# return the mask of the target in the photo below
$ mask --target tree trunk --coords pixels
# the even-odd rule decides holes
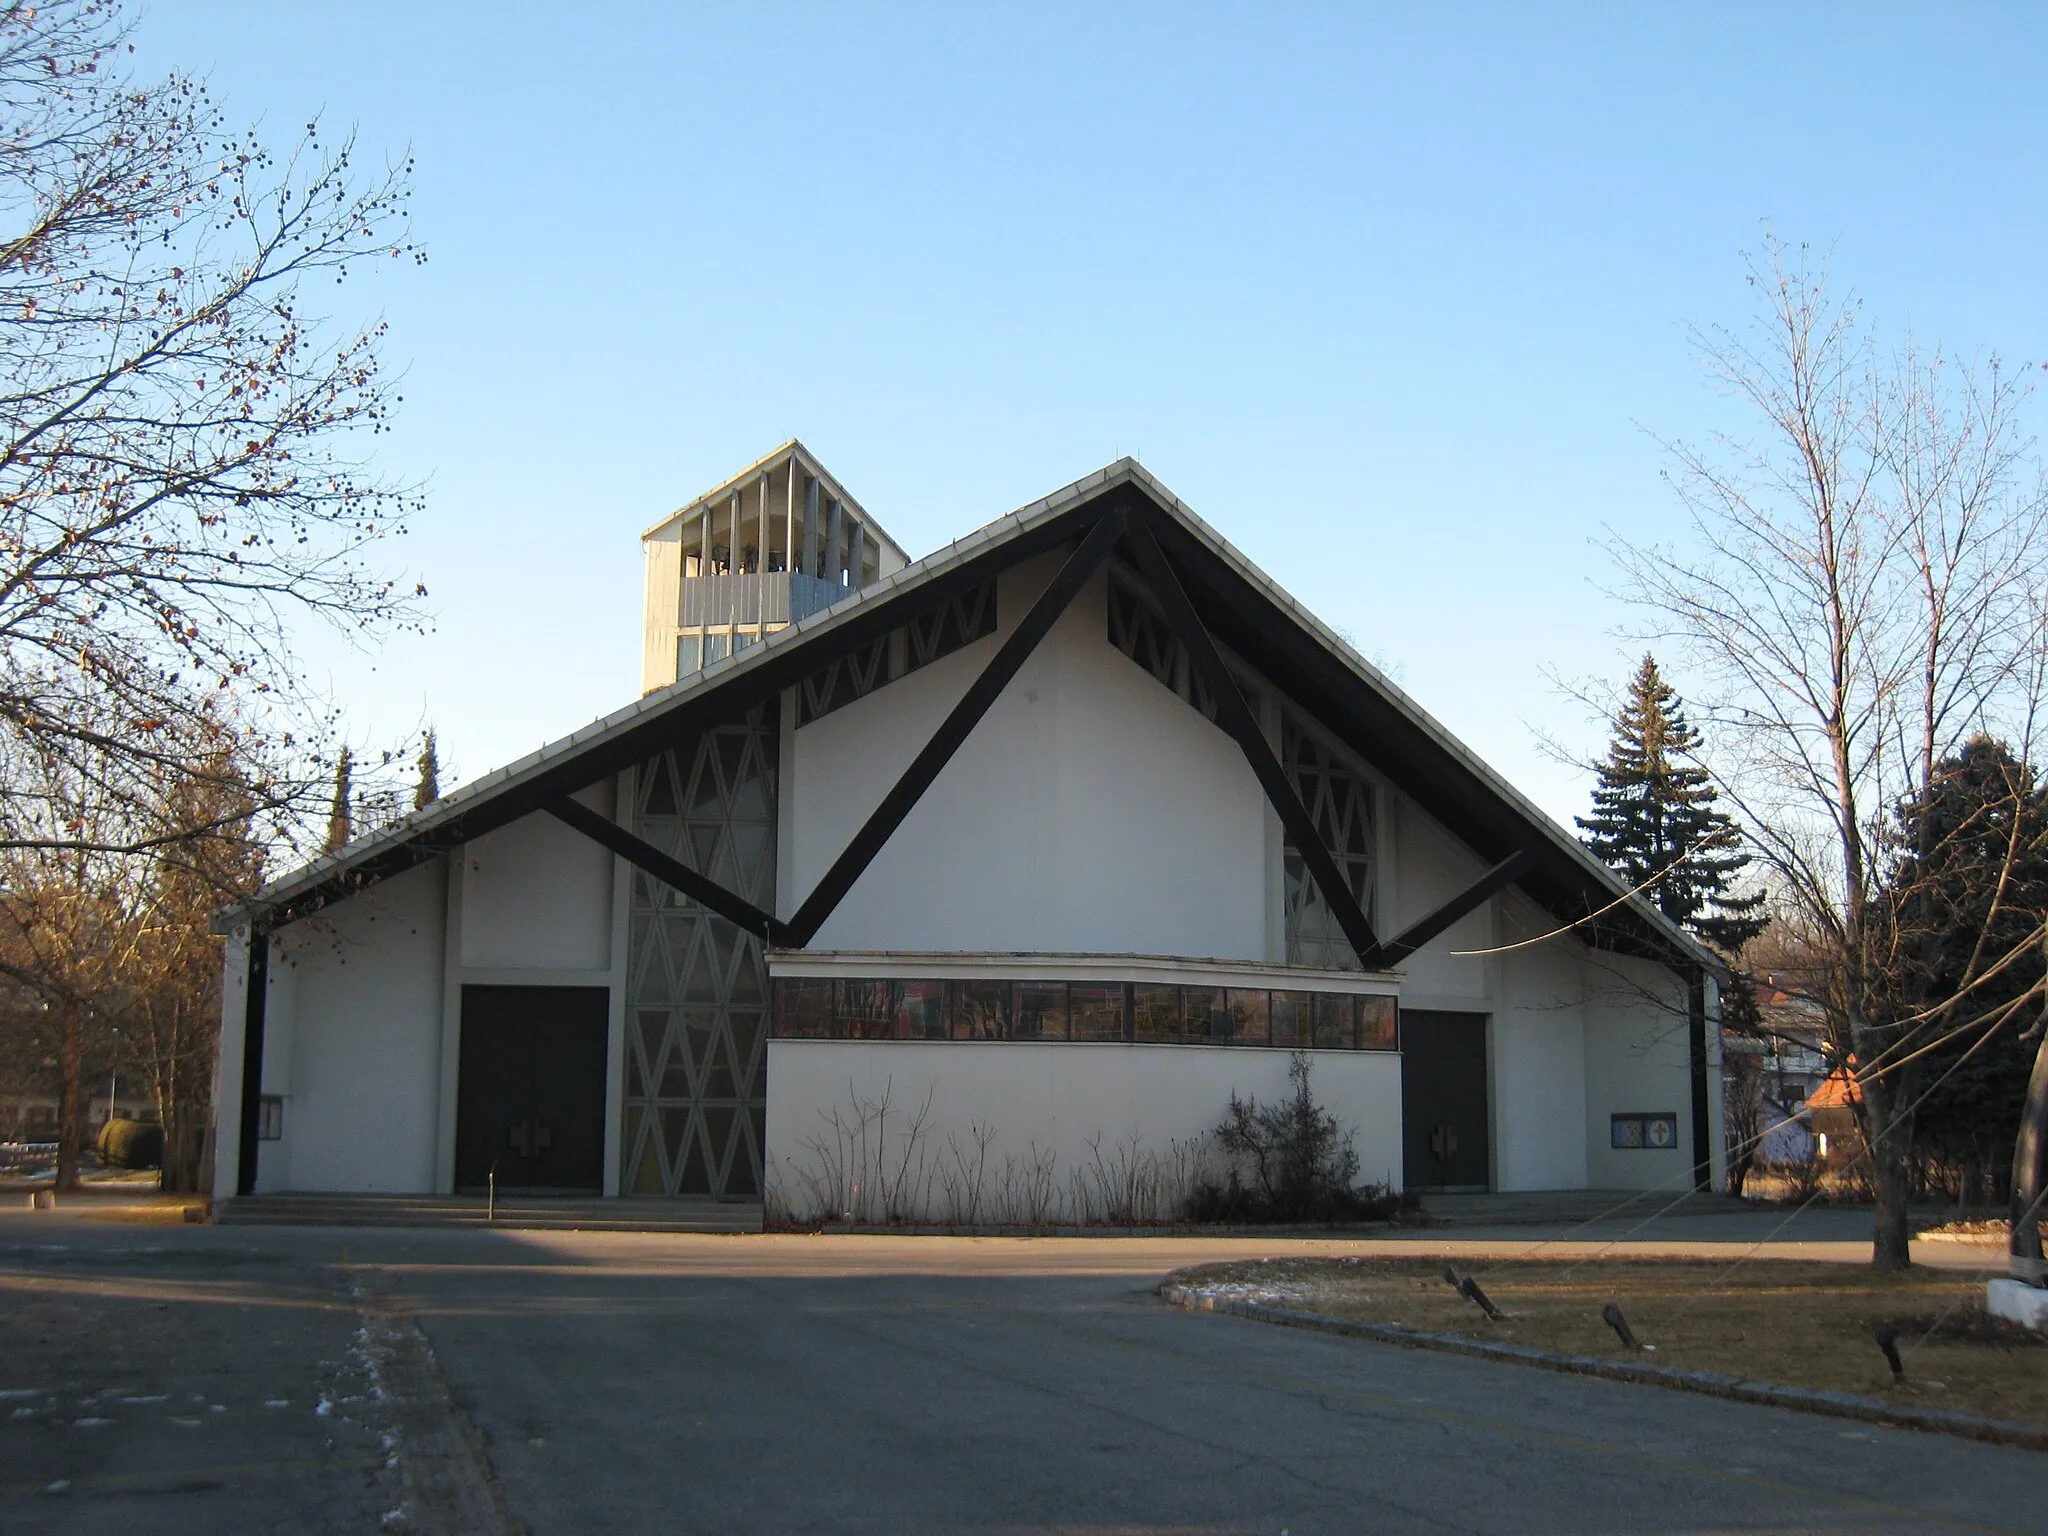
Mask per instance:
[[[59,1191],[76,1190],[80,1184],[80,1167],[83,1139],[82,1094],[82,1048],[80,1023],[76,1009],[67,1004],[63,1007],[62,1032],[59,1053],[60,1084],[56,1186]]]
[[[1912,1115],[1894,1103],[1895,1086],[1879,1079],[1862,1084],[1865,1135],[1872,1159],[1872,1180],[1875,1200],[1872,1263],[1877,1270],[1898,1271],[1911,1267],[1908,1202],[1911,1188]]]
[[[2044,1029],[2031,1072],[2026,1102],[2017,1136],[2012,1170],[2011,1221],[2009,1248],[2011,1275],[2036,1285],[2048,1284],[2048,1270],[2044,1270],[2043,1253],[2039,1224],[2044,1204],[2044,1186],[2048,1186],[2048,1027]]]

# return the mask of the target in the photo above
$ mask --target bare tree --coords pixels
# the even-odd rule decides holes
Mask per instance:
[[[138,84],[119,73],[126,28],[115,0],[0,5],[0,789],[0,847],[81,838],[33,803],[36,761],[56,757],[114,802],[158,800],[162,776],[209,773],[208,720],[306,743],[288,627],[308,615],[367,636],[410,621],[418,596],[368,568],[365,551],[402,527],[417,498],[370,475],[361,445],[384,428],[396,397],[377,360],[383,325],[337,330],[324,323],[312,295],[369,261],[424,259],[407,237],[408,163],[359,179],[350,142],[327,147],[312,122],[290,152],[275,156],[250,135],[229,132],[202,84],[186,75]],[[278,805],[317,795],[322,770],[288,754],[264,754],[277,779],[252,787]],[[115,827],[110,848],[136,851],[135,827]]]
[[[58,1099],[58,1186],[76,1186],[83,1143],[82,1089],[87,1068],[120,1070],[145,1082],[165,1135],[164,1188],[198,1188],[219,1015],[220,941],[209,932],[209,918],[222,904],[251,895],[260,883],[264,855],[253,823],[254,793],[221,789],[244,777],[236,734],[218,726],[212,732],[212,761],[204,777],[164,773],[152,820],[140,821],[135,804],[111,802],[94,782],[73,775],[61,757],[48,758],[33,802],[64,816],[67,830],[0,851],[0,973],[31,1006],[27,1044],[53,1058]],[[150,843],[146,855],[122,851],[121,843]]]
[[[1683,648],[1703,686],[1695,697],[1718,776],[1783,901],[1828,960],[1818,990],[1836,1059],[1854,1061],[1877,1201],[1872,1261],[1882,1267],[1906,1266],[1915,1070],[1931,1040],[1956,1025],[1976,981],[2003,957],[1981,954],[1955,994],[1902,1009],[1892,973],[1900,933],[1887,918],[1888,879],[1908,850],[1896,846],[1897,811],[1931,784],[1938,764],[1980,730],[2002,736],[2030,759],[2041,692],[2044,499],[2021,420],[2029,385],[1993,360],[1975,363],[1909,343],[1887,352],[1874,343],[1855,300],[1832,297],[1825,272],[1772,237],[1747,271],[1760,308],[1749,330],[1694,333],[1707,370],[1755,425],[1753,433],[1666,444],[1692,536],[1683,549],[1614,543],[1625,594],[1656,615],[1649,632]]]
[[[36,785],[38,805],[63,817],[62,827],[37,840],[0,851],[0,972],[41,1008],[46,1047],[54,1057],[58,1095],[56,1188],[77,1188],[84,1137],[83,1086],[89,1055],[97,1066],[107,1054],[116,1015],[126,1004],[128,975],[142,918],[133,901],[140,892],[132,860],[108,851],[106,843],[125,834],[126,818],[116,814],[52,759],[48,778]]]
[[[165,1136],[161,1188],[185,1192],[205,1187],[213,1073],[220,1021],[221,941],[210,930],[210,918],[223,904],[251,897],[261,884],[265,852],[253,820],[257,797],[243,785],[252,777],[230,733],[217,733],[214,762],[205,776],[171,780],[162,823],[179,834],[151,854],[120,1018],[123,1059],[145,1080]]]

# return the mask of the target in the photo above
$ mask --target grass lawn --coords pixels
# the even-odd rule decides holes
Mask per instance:
[[[1597,1258],[1484,1260],[1460,1265],[1507,1317],[1495,1322],[1444,1281],[1445,1260],[1306,1258],[1240,1262],[1192,1268],[1173,1277],[1177,1283],[1216,1294],[1334,1316],[1590,1355],[1732,1374],[1760,1382],[1849,1392],[2048,1425],[2048,1338],[1986,1315],[1983,1277],[1925,1268],[1888,1276],[1860,1266],[1752,1259],[1731,1270],[1726,1262]],[[1874,1337],[1886,1322],[1896,1328],[1907,1380],[1897,1386]],[[1644,1352],[1630,1352],[1601,1318],[1604,1305],[1618,1303]]]

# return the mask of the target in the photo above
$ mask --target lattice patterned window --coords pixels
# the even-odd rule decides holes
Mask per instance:
[[[992,580],[958,596],[856,652],[833,660],[798,684],[797,724],[805,725],[997,630],[996,586]]]
[[[628,962],[629,1014],[622,1186],[628,1193],[757,1198],[760,1192],[765,1111],[765,1044],[769,1021],[768,981],[760,940],[641,871],[634,871]],[[665,752],[639,765],[634,823],[638,835],[762,908],[773,909],[775,893],[778,733],[774,707],[766,704],[736,722],[712,728],[689,747]]]
[[[1315,733],[1288,708],[1282,716],[1282,765],[1368,920],[1372,920],[1376,837],[1373,786],[1347,754]],[[1290,840],[1284,849],[1284,908],[1287,963],[1358,970],[1358,959],[1297,848]]]
[[[857,651],[835,658],[818,671],[803,679],[798,688],[798,725],[806,724],[876,690],[890,680],[889,663],[890,637],[885,637]]]
[[[1108,637],[1111,644],[1212,722],[1217,719],[1216,701],[1195,669],[1186,647],[1172,632],[1164,616],[1133,582],[1113,570],[1108,581]],[[1259,694],[1234,667],[1231,673],[1247,703],[1256,709]]]

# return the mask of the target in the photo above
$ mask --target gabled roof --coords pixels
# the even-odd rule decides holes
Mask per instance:
[[[1514,883],[1585,940],[1662,961],[1721,970],[1719,958],[1667,919],[1441,726],[1336,633],[1285,592],[1136,462],[1126,457],[980,529],[781,631],[452,792],[406,818],[268,884],[250,903],[220,914],[215,928],[287,922],[510,822],[788,688],[834,657],[869,643],[1024,559],[1068,543],[1114,500],[1163,512],[1154,525],[1160,546],[1214,637],[1269,679],[1483,858],[1494,862],[1526,849],[1534,861]]]
[[[781,467],[793,457],[805,472],[818,479],[826,500],[839,500],[871,536],[907,562],[908,554],[799,439],[791,438],[750,465],[697,496],[643,531],[643,542],[680,520],[694,517],[709,505],[721,503],[735,492],[750,488],[763,474]]]

